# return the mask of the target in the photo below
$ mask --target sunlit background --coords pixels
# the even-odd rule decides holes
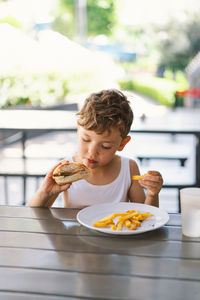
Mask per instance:
[[[187,108],[200,106],[199,95],[196,90],[200,88],[200,0],[170,0],[166,1],[154,0],[11,0],[4,1],[0,0],[0,109],[21,108],[53,108],[60,105],[74,103],[82,104],[85,98],[89,93],[108,88],[118,88],[124,91],[128,96],[134,111],[134,115],[142,119],[149,116],[160,115],[176,107]],[[154,168],[160,170],[172,180],[170,171],[177,172],[179,180],[188,180],[194,170],[194,155],[195,139],[191,137],[178,137],[175,144],[171,137],[158,136],[154,137],[149,135],[135,136],[124,152],[128,156],[133,155],[133,145],[135,155],[146,151],[154,153],[158,141],[163,153],[177,151],[186,153],[189,158],[184,168],[180,168],[179,162],[156,161]],[[65,135],[53,133],[27,141],[26,154],[30,157],[51,155],[59,153],[60,157],[68,148],[68,153],[73,154],[76,149],[73,135],[68,135],[67,141]],[[21,149],[17,143],[0,150],[1,166],[3,166],[4,158],[8,156],[13,158],[21,155]],[[174,195],[171,189],[167,196],[168,206],[166,206],[168,211],[177,211],[177,190]],[[9,193],[17,195],[19,184],[17,180],[10,183]],[[183,96],[188,89],[193,90],[197,94]],[[33,193],[33,183],[28,190],[30,198]],[[143,165],[143,169],[152,167]],[[18,199],[15,203],[22,201]]]
[[[72,95],[89,92],[104,88],[117,87],[127,90],[134,90],[140,93],[149,95],[158,102],[167,106],[173,106],[175,99],[174,94],[176,90],[185,90],[188,86],[185,69],[198,52],[200,47],[200,23],[199,18],[200,2],[196,0],[170,0],[166,1],[152,0],[148,1],[120,0],[67,0],[9,0],[0,2],[0,35],[1,39],[0,56],[0,108],[18,104],[23,104],[47,106],[63,101],[70,101]],[[147,92],[150,87],[152,92]]]

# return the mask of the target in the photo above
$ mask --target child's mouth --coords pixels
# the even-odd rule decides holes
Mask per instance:
[[[96,161],[92,159],[87,159],[89,164],[93,164],[97,162]]]

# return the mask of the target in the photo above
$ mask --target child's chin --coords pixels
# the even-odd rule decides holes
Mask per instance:
[[[91,162],[87,160],[85,163],[86,166],[90,169],[95,169],[98,165],[98,163],[96,162]]]

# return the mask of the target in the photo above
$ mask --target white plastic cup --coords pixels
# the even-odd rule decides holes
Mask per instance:
[[[200,188],[194,188],[196,187],[192,188],[184,188],[180,190],[181,211],[182,223],[182,233],[187,236],[192,237],[200,237]]]

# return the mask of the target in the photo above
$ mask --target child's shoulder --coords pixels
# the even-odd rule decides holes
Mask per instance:
[[[138,174],[139,174],[139,168],[137,162],[134,160],[129,158],[129,162],[131,175]]]
[[[137,162],[135,160],[128,157],[122,156],[118,156],[120,161],[121,161],[122,164],[124,162],[128,163],[129,162],[130,167],[133,168],[138,168]]]
[[[136,161],[128,157],[119,155],[117,155],[115,156],[119,158],[117,159],[121,162],[129,162],[131,164],[136,164]]]

